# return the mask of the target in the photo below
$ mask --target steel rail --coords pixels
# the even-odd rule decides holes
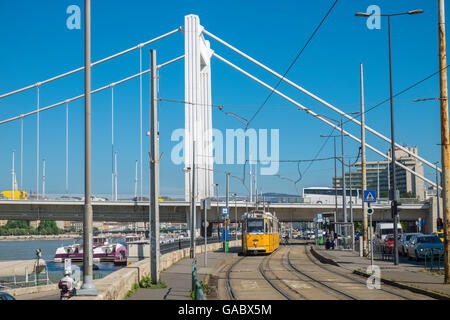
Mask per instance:
[[[258,269],[261,274],[263,277],[274,289],[288,300],[294,300],[293,298],[278,286],[270,279],[269,278],[264,270],[264,265],[265,261],[268,266],[268,263],[273,254],[272,252],[272,254],[264,258],[262,262],[259,264]]]
[[[231,300],[237,300],[232,288],[230,280],[230,275],[232,270],[238,263],[244,259],[244,257],[241,257],[232,264],[229,268],[226,273],[226,289],[229,296]]]
[[[366,285],[366,282],[349,276],[335,270],[331,270],[323,265],[315,262],[309,255],[308,252],[306,254],[309,260],[316,265],[325,270],[331,273],[333,273],[337,274],[342,277],[359,283]],[[400,297],[406,300],[412,300],[412,299],[403,295],[389,291],[385,289],[380,288],[379,290],[383,291],[389,294]]]
[[[313,281],[335,292],[348,298],[352,300],[358,300],[357,298],[344,292],[330,286],[326,284],[321,281],[316,279],[311,276],[300,270],[292,264],[292,262],[290,258],[290,251],[289,251],[287,256],[288,258],[288,262],[292,269]],[[306,251],[306,247],[305,245],[305,249]]]

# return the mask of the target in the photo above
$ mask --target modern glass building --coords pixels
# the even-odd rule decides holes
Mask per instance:
[[[390,161],[367,161],[366,164],[367,175],[366,173],[367,190],[377,190],[377,196],[383,198],[387,197],[389,189],[392,184],[392,169]],[[425,199],[425,190],[424,181],[406,170],[400,166],[396,166],[396,178],[397,188],[400,194],[408,192],[415,194],[418,199]],[[423,164],[400,149],[396,149],[396,160],[419,174],[423,175]],[[362,170],[360,161],[352,169],[350,174],[347,167],[345,177],[346,187],[349,188],[351,183],[351,187],[361,189],[362,185]],[[332,185],[336,188],[342,188],[342,176],[332,177]],[[417,147],[407,148],[416,155],[419,152]],[[389,149],[388,156],[392,153]]]

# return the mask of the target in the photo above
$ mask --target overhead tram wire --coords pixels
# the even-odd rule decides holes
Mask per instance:
[[[412,89],[422,83],[438,74],[443,70],[447,69],[450,65],[447,65],[447,66],[431,74],[423,79],[419,81],[399,92],[393,95],[394,98],[401,95],[406,92]],[[389,101],[390,101],[390,98],[388,98],[384,100],[371,107],[366,110],[365,110],[364,114],[366,114],[376,108],[384,104]],[[361,114],[359,114],[354,116],[354,118],[357,118],[361,116]],[[344,123],[344,124],[350,121],[351,121],[351,119],[347,119]]]
[[[290,70],[294,65],[296,63],[300,56],[312,40],[317,32],[330,14],[336,5],[339,0],[336,0],[318,25],[313,32],[306,43],[297,55],[286,71],[273,89],[269,94],[263,103],[258,109],[255,113],[250,119],[246,127],[246,130],[250,124],[258,114],[268,101],[273,94],[274,92],[279,86]]]

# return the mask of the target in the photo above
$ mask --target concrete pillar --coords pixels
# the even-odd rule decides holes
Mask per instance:
[[[428,233],[437,232],[437,224],[436,222],[438,217],[437,214],[437,200],[435,196],[428,198],[430,202],[430,207],[428,216],[426,218],[426,222],[425,229],[422,229],[424,233]],[[440,208],[442,208],[443,204],[442,198],[440,198]],[[442,210],[441,212],[441,219],[442,217]]]
[[[202,34],[203,28],[200,24],[198,15],[189,15],[185,17],[185,24],[183,30],[185,38],[185,102],[185,144],[184,148],[185,162],[185,167],[191,167],[193,158],[192,151],[193,141],[195,140],[197,144],[195,155],[196,173],[196,190],[194,190],[197,199],[202,199],[213,196],[213,176],[212,137],[212,127],[211,86],[211,76],[210,59],[213,53],[210,47],[209,41],[205,40]],[[187,201],[189,201],[189,176],[187,172],[185,175],[185,196]]]
[[[196,218],[195,231],[196,237],[200,236],[200,231],[202,227],[201,222],[202,224],[202,211],[197,207],[196,213]],[[186,212],[186,220],[188,228],[188,230],[187,230],[189,237],[191,234],[191,225],[190,216],[189,212]]]

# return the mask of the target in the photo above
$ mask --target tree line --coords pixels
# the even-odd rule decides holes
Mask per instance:
[[[9,220],[6,225],[0,227],[0,236],[17,235],[56,235],[61,234],[66,232],[58,227],[57,226],[55,221],[41,221],[37,228],[30,226],[30,221],[20,220]]]

